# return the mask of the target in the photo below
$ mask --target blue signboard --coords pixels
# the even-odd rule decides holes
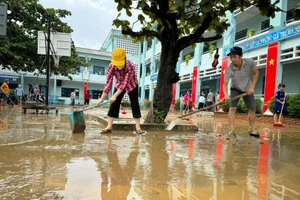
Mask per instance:
[[[151,81],[156,80],[157,80],[158,76],[157,72],[156,74],[151,75],[150,78]]]
[[[10,75],[0,74],[0,81],[5,81],[6,80],[14,82],[18,82],[19,77],[17,76]]]
[[[300,24],[298,24],[298,25],[272,32],[265,35],[261,37],[255,39],[248,42],[246,42],[240,45],[239,46],[245,51],[259,47],[278,41],[292,37],[300,34]],[[224,56],[225,56],[229,53],[231,48],[226,48],[224,52]]]

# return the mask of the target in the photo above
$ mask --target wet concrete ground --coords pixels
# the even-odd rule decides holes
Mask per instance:
[[[228,130],[227,122],[209,117],[195,117],[188,122],[199,125],[199,133],[149,132],[145,135],[135,135],[130,132],[121,132],[115,131],[111,134],[101,135],[99,131],[101,127],[92,117],[87,117],[87,128],[85,133],[71,134],[68,118],[69,108],[61,109],[57,117],[54,112],[48,115],[28,113],[24,115],[19,107],[12,109],[12,107],[0,107],[0,199],[111,199],[115,200],[124,199],[166,200],[201,199],[233,200],[238,199],[292,199],[300,199],[300,127],[292,126],[274,129],[271,125],[257,124],[256,128],[263,136],[259,139],[247,136],[247,122],[237,121],[238,139],[226,140],[223,136]],[[93,114],[98,113],[94,109]]]

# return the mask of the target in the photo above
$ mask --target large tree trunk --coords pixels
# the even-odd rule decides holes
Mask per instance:
[[[172,97],[172,89],[173,83],[178,82],[179,78],[179,74],[175,71],[180,51],[176,46],[176,42],[172,42],[167,37],[162,39],[162,43],[161,41],[162,48],[160,62],[160,70],[158,74],[157,85],[154,94],[154,99],[152,105],[148,114],[145,120],[145,123],[162,123],[168,114],[171,103]]]

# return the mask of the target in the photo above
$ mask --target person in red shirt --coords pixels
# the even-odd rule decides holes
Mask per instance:
[[[108,113],[108,124],[105,128],[101,130],[101,133],[112,133],[112,126],[114,119],[119,117],[119,113],[121,101],[126,91],[129,96],[131,104],[132,111],[133,117],[136,123],[136,133],[140,134],[145,133],[140,126],[140,121],[141,115],[138,98],[139,98],[138,93],[138,82],[137,77],[135,71],[135,66],[131,61],[126,59],[126,53],[124,49],[120,48],[116,48],[112,53],[112,58],[111,63],[108,68],[106,75],[106,84],[103,92],[98,104],[102,103],[107,96],[111,89],[112,89],[113,77],[115,77],[115,91],[113,96],[108,100],[111,104]]]
[[[84,105],[89,105],[90,100],[91,96],[92,95],[88,92],[90,91],[86,91],[86,93],[84,95]]]

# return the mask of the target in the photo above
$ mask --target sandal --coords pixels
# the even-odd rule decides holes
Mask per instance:
[[[102,134],[111,133],[112,131],[112,129],[108,129],[107,128],[103,129],[99,132]]]
[[[236,136],[235,131],[232,130],[228,133],[227,138],[231,138],[233,135],[236,139]]]
[[[134,134],[143,134],[148,133],[144,130],[140,130],[142,129],[134,131]]]
[[[260,134],[258,132],[254,131],[250,131],[248,132],[250,136],[259,137],[260,137]]]

